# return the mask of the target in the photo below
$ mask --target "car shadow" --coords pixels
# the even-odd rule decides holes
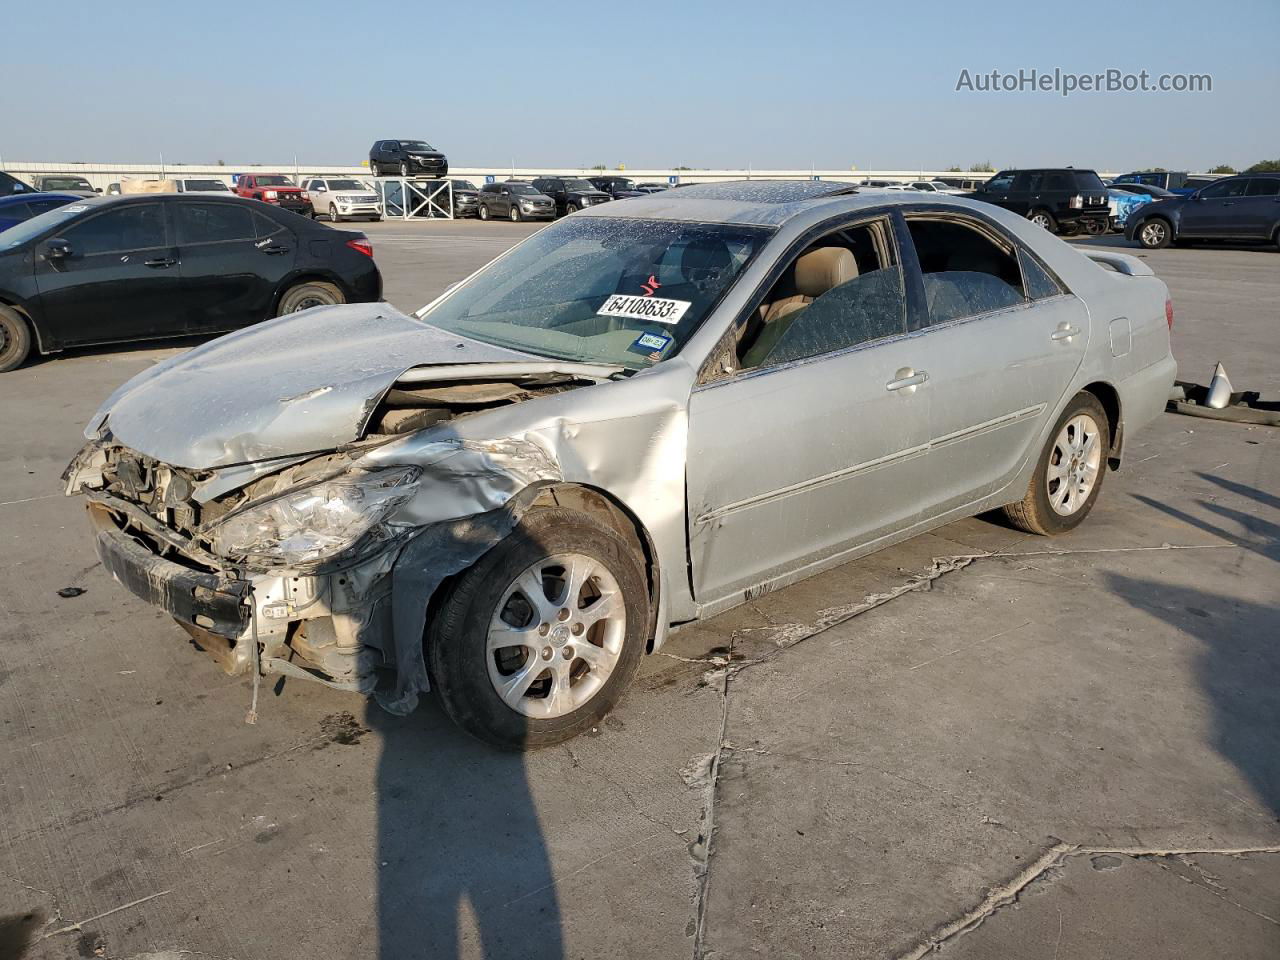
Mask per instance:
[[[1123,234],[1109,234],[1100,236],[1077,236],[1061,238],[1070,243],[1085,246],[1127,249],[1148,252],[1138,242],[1126,240]],[[1251,244],[1226,241],[1203,240],[1205,241],[1195,241],[1183,249],[1212,249],[1270,254],[1274,255],[1275,247],[1263,241]]]
[[[106,356],[162,349],[190,349],[208,342],[226,334],[218,333],[159,338],[88,346],[68,347],[55,353],[43,354],[33,349],[31,353],[19,369],[28,369],[82,357]]]

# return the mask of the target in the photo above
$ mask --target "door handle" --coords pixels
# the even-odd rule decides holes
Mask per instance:
[[[151,268],[167,268],[176,264],[177,260],[173,258],[163,257],[161,258],[156,258],[144,261],[144,265]]]
[[[929,377],[926,371],[915,371],[911,368],[902,368],[895,374],[895,378],[886,384],[886,390],[895,391],[914,387],[926,383]]]
[[[263,252],[268,255],[280,255],[289,252],[289,248],[287,246],[277,245],[272,245],[261,248]]]
[[[1056,341],[1069,341],[1075,336],[1080,333],[1080,329],[1069,324],[1063,323],[1051,335],[1051,340]]]

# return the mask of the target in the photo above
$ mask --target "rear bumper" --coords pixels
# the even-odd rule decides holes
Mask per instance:
[[[1137,371],[1119,383],[1118,388],[1120,399],[1125,439],[1130,440],[1133,434],[1157,418],[1165,409],[1177,372],[1177,363],[1171,354]]]

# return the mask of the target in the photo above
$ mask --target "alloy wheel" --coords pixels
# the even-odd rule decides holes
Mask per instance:
[[[1155,247],[1163,244],[1167,236],[1167,230],[1163,223],[1157,219],[1143,225],[1141,229],[1140,238],[1144,246]]]
[[[486,663],[493,688],[508,707],[525,716],[542,719],[558,718],[579,709],[601,690],[618,663],[626,636],[625,606],[618,581],[602,562],[581,554],[557,554],[538,561],[520,574],[504,593],[491,620],[486,642]]]
[[[1099,426],[1090,415],[1082,413],[1068,420],[1057,436],[1046,469],[1046,490],[1049,502],[1055,512],[1062,516],[1072,516],[1087,502],[1096,484],[1102,457]]]

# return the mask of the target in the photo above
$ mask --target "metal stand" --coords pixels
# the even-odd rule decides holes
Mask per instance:
[[[383,217],[389,219],[453,219],[452,181],[445,179],[420,179],[401,177],[378,177],[373,180],[383,206]]]

